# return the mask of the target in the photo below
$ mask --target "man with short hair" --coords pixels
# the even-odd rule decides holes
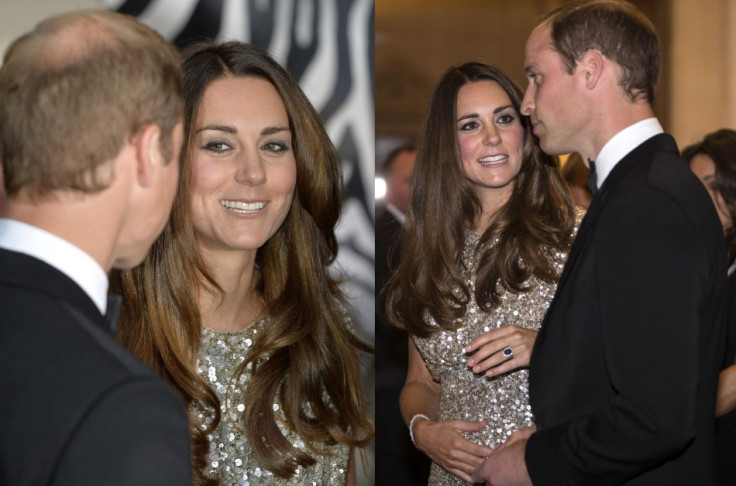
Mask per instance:
[[[398,263],[398,250],[395,245],[408,208],[411,176],[416,156],[416,146],[412,143],[406,143],[395,148],[387,155],[382,167],[381,173],[386,183],[386,194],[383,203],[377,203],[375,213],[376,243],[376,286],[379,290],[386,282],[391,272]],[[379,311],[379,317],[384,314],[382,307]],[[402,347],[404,355],[407,350]]]
[[[496,486],[531,484],[699,485],[716,484],[714,426],[715,393],[723,351],[725,324],[726,256],[721,226],[709,196],[681,158],[673,138],[664,133],[651,108],[662,55],[656,33],[649,19],[627,2],[610,0],[566,4],[550,14],[532,33],[525,48],[525,69],[530,82],[522,103],[522,112],[530,117],[542,149],[551,154],[577,152],[595,168],[593,200],[579,230],[534,347],[530,365],[530,400],[537,428],[516,433],[477,469],[473,479]]]
[[[116,342],[113,330],[103,317],[108,309],[108,272],[113,268],[130,268],[140,263],[167,220],[177,186],[179,153],[182,141],[182,101],[179,57],[175,48],[150,29],[128,16],[104,11],[92,11],[58,15],[45,20],[9,47],[0,70],[0,148],[6,196],[0,220],[0,367],[3,381],[0,396],[0,485],[192,485],[188,421],[178,394]]]

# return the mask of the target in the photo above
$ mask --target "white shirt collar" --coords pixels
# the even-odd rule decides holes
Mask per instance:
[[[601,187],[606,179],[617,163],[633,150],[647,140],[654,136],[664,132],[660,124],[656,118],[647,118],[631,125],[614,135],[604,146],[598,155],[595,160],[595,165],[597,180],[597,187]]]
[[[390,203],[386,202],[386,209],[402,224],[404,224],[406,218],[405,214],[394,205]]]
[[[51,233],[31,225],[15,220],[0,217],[0,248],[25,254],[41,260],[62,272],[76,282],[92,300],[104,316],[107,306],[108,278],[106,272],[92,257],[76,246],[65,240]]]

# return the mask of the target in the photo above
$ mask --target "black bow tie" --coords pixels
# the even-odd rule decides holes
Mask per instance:
[[[594,195],[598,192],[597,179],[596,171],[595,166],[595,161],[589,160],[589,172],[587,180],[588,185],[593,195]]]
[[[110,327],[113,334],[117,333],[116,332],[122,301],[122,296],[115,294],[109,294],[107,301],[107,309],[104,317]]]

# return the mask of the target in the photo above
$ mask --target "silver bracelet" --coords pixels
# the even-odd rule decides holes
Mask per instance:
[[[409,426],[410,437],[412,441],[416,448],[416,443],[414,439],[413,432],[413,426],[416,419],[421,418],[431,422],[431,419],[427,416],[423,414],[415,414],[410,421]]]

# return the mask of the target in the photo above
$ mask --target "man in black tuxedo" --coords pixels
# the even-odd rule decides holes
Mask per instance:
[[[192,485],[188,423],[183,404],[175,392],[116,342],[110,325],[103,316],[108,309],[108,271],[112,268],[129,268],[140,263],[169,216],[178,178],[178,157],[182,141],[182,102],[179,57],[176,49],[150,29],[127,16],[102,10],[60,15],[43,21],[31,32],[15,41],[6,52],[0,74],[0,148],[6,196],[0,220],[0,367],[2,371],[0,401],[0,485]]]
[[[382,166],[381,172],[386,184],[386,194],[383,203],[377,203],[375,218],[376,240],[376,262],[375,266],[376,278],[376,289],[380,290],[399,261],[399,250],[396,246],[401,227],[404,222],[409,199],[411,173],[414,165],[416,154],[415,144],[410,143],[401,145],[390,152]],[[383,308],[378,308],[378,315],[383,316]],[[407,351],[406,347],[402,348],[405,356]]]
[[[375,270],[377,295],[376,306],[376,383],[375,387],[376,407],[376,484],[389,485],[426,485],[430,464],[429,459],[412,444],[399,408],[399,398],[406,376],[408,361],[408,337],[406,331],[391,326],[385,319],[384,306],[385,299],[381,291],[400,259],[398,240],[408,204],[411,174],[416,156],[416,147],[412,142],[398,146],[387,155],[381,171],[387,186],[385,203],[377,205],[375,218],[376,248]]]
[[[722,228],[706,190],[679,156],[674,138],[664,133],[653,113],[652,100],[660,63],[660,47],[652,24],[628,2],[602,1],[568,4],[551,13],[531,34],[525,49],[525,68],[529,81],[521,111],[530,117],[543,150],[553,154],[579,152],[585,160],[595,160],[594,197],[577,235],[534,348],[530,365],[530,400],[537,428],[516,433],[477,469],[475,479],[495,485],[599,485],[715,485],[714,409],[717,381],[723,355],[725,324],[726,261]]]

